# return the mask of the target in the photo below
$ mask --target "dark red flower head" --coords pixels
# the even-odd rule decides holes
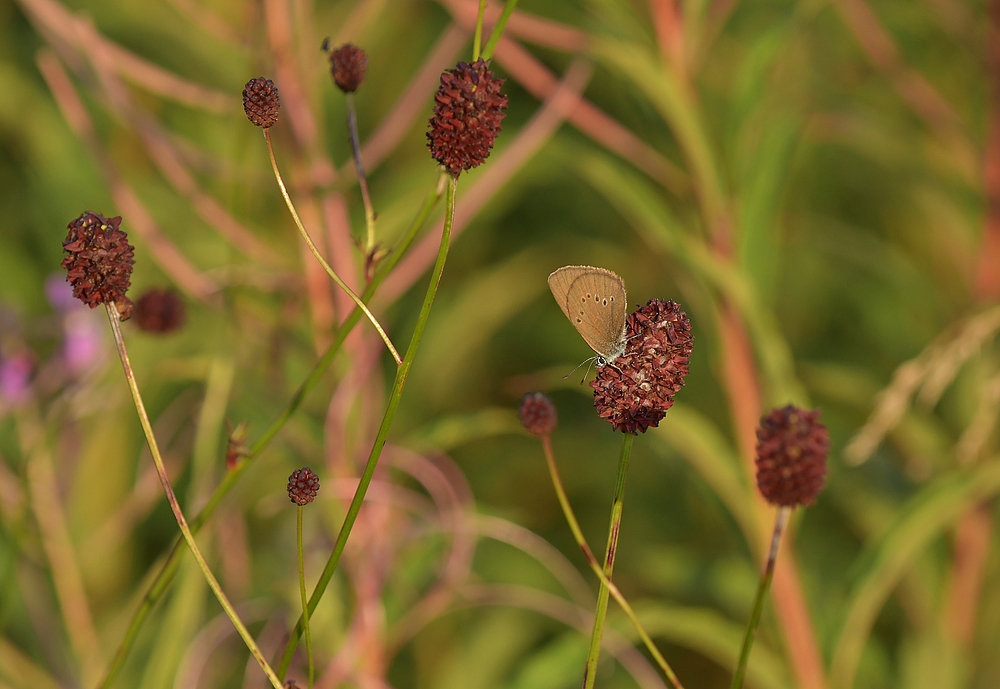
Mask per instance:
[[[829,445],[828,431],[819,421],[820,411],[806,411],[790,405],[783,408],[773,410],[763,418],[757,432],[758,443],[756,463],[758,488],[765,499],[773,505],[781,506],[811,505],[824,486]]]
[[[138,326],[145,331],[165,334],[176,330],[183,324],[185,317],[185,309],[184,304],[180,297],[172,290],[154,288],[146,292],[135,304],[135,315]]]
[[[300,506],[303,506],[313,501],[317,494],[320,484],[318,477],[310,468],[304,466],[304,468],[296,470],[290,475],[287,488],[288,494],[292,502]]]
[[[653,299],[628,316],[626,323],[627,344],[624,352],[612,362],[598,368],[596,377],[590,384],[594,391],[594,404],[602,418],[606,419],[616,430],[636,434],[657,426],[673,403],[675,394],[680,390],[689,371],[688,361],[692,347],[692,337],[689,319],[676,302]]]
[[[350,93],[356,91],[364,81],[367,65],[367,56],[363,49],[351,44],[344,44],[330,53],[329,58],[331,65],[331,73],[337,87],[345,93]]]
[[[66,255],[61,265],[67,270],[67,278],[73,289],[73,296],[92,308],[100,304],[125,303],[125,295],[130,285],[130,278],[134,263],[134,249],[128,242],[127,234],[120,229],[122,217],[106,218],[98,213],[86,211],[68,225],[69,232],[63,244]]]
[[[499,92],[504,80],[493,76],[488,63],[481,58],[471,64],[460,62],[453,70],[445,70],[441,75],[439,88],[435,96],[434,113],[430,120],[427,136],[432,157],[454,177],[483,163],[489,155],[501,127],[508,101],[507,97]]]
[[[541,437],[550,435],[554,430],[557,424],[557,414],[555,406],[547,396],[540,392],[526,394],[519,410],[519,417],[522,424],[531,434]]]
[[[272,81],[263,77],[257,77],[248,81],[243,91],[243,105],[247,117],[254,125],[267,129],[273,126],[277,121],[280,108],[280,100],[277,87]]]

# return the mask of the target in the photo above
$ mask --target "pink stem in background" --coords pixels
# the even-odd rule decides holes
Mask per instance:
[[[84,54],[92,47],[99,47],[107,53],[117,73],[148,91],[173,102],[181,103],[195,109],[218,113],[228,113],[238,109],[238,99],[235,95],[210,89],[172,73],[107,39],[94,28],[91,20],[85,16],[78,17],[56,0],[16,0],[39,30],[39,34],[60,39],[66,47],[72,48]]]
[[[173,280],[178,287],[194,299],[205,301],[218,290],[218,286],[210,279],[196,269],[163,233],[131,188],[125,182],[117,167],[98,141],[91,120],[56,55],[44,50],[39,53],[37,60],[38,66],[65,118],[74,132],[84,144],[104,175],[118,210],[128,218],[128,223],[147,244],[154,260]]]

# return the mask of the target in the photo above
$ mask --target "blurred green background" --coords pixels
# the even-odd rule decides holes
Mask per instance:
[[[564,264],[603,265],[624,277],[632,304],[671,297],[685,308],[696,336],[690,375],[665,421],[634,444],[615,579],[688,689],[727,687],[750,608],[771,513],[757,502],[750,478],[754,425],[764,411],[789,402],[821,409],[832,438],[828,486],[814,506],[796,513],[751,661],[747,685],[764,689],[998,687],[1000,679],[1000,556],[996,419],[1000,402],[1000,3],[977,0],[522,0],[492,61],[511,103],[503,131],[487,164],[460,177],[457,238],[372,491],[337,575],[313,622],[321,686],[569,688],[581,681],[596,587],[561,515],[537,440],[521,431],[515,414],[523,393],[543,389],[560,410],[553,444],[572,503],[595,551],[605,542],[619,438],[593,411],[589,388],[568,372],[591,353],[547,293],[547,273]],[[303,219],[342,276],[363,288],[363,210],[350,159],[344,97],[331,83],[320,41],[357,43],[369,53],[368,77],[355,97],[380,242],[391,247],[437,180],[423,137],[440,71],[470,57],[476,1],[366,0],[327,3],[217,0],[0,0],[0,532],[0,688],[95,687],[177,529],[160,492],[102,313],[67,304],[60,262],[66,224],[86,209],[121,216],[137,252],[131,295],[166,285],[182,293],[189,317],[180,333],[160,338],[124,324],[136,374],[184,507],[196,513],[224,473],[228,423],[248,422],[251,443],[282,413],[349,308],[301,245],[269,169],[264,140],[240,111],[239,93],[250,76],[274,78],[284,101],[273,136],[278,160]],[[293,509],[284,493],[288,473],[307,464],[322,476],[321,500],[306,512],[308,578],[313,582],[326,559],[384,410],[393,363],[364,321],[267,451],[257,458],[199,537],[220,580],[268,654],[279,648],[298,611]],[[140,634],[115,687],[262,687],[265,681],[189,561]],[[421,240],[378,291],[373,305],[398,347],[408,344],[438,241],[440,203]],[[624,617],[613,606],[598,687],[663,686]],[[290,673],[304,687],[303,656]]]

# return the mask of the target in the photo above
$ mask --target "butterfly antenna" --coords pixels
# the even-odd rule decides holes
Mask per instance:
[[[580,385],[583,385],[589,375],[589,372],[593,366],[594,362],[596,361],[597,357],[593,357],[587,360],[589,364],[584,376],[580,381]]]
[[[596,357],[592,357],[585,360],[569,372],[562,377],[563,381],[569,377],[577,370],[586,363],[594,361]],[[587,372],[589,374],[589,366]]]

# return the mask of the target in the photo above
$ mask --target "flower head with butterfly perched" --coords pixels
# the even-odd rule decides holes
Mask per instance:
[[[675,302],[653,299],[633,313],[628,315],[624,281],[610,270],[586,266],[567,266],[554,271],[548,278],[549,286],[561,309],[586,342],[597,354],[597,376],[590,384],[596,393],[594,403],[599,415],[620,431],[635,434],[656,426],[673,404],[675,394],[684,385],[692,344],[691,325],[686,315]]]

